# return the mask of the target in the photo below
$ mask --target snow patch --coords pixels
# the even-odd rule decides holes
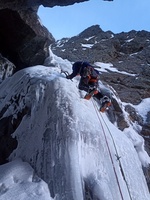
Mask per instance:
[[[144,121],[145,124],[146,121],[148,112],[150,112],[150,98],[146,98],[142,100],[140,104],[136,105],[133,105],[133,106],[140,116],[142,116],[142,117]]]
[[[136,76],[136,74],[132,74],[122,71],[120,71],[114,67],[113,68],[113,64],[109,63],[95,62],[94,65],[100,68],[99,71],[102,72],[110,72],[108,71],[116,72],[122,74],[133,76]]]
[[[84,48],[91,48],[95,45],[93,44],[82,44],[80,45]]]

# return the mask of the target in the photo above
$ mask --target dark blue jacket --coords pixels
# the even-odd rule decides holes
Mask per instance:
[[[93,67],[87,62],[83,62],[80,61],[76,62],[73,64],[72,70],[73,70],[72,75],[71,73],[69,77],[71,78],[69,79],[71,79],[75,77],[75,76],[79,74],[81,77],[83,74],[84,68],[88,66],[89,66]]]

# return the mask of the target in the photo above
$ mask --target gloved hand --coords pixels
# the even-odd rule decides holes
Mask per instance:
[[[67,75],[66,78],[69,79],[70,79],[70,75]]]

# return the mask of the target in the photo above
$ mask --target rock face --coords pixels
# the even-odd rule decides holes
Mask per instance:
[[[6,8],[8,9],[4,9],[0,10],[0,50],[1,54],[15,64],[17,70],[30,66],[38,64],[42,64],[47,56],[49,55],[48,52],[48,47],[53,40],[54,42],[54,39],[47,29],[41,26],[36,15],[37,14],[32,11],[17,11],[13,10]]]
[[[108,73],[106,72],[101,74],[101,80],[114,88],[117,92],[122,102],[131,103],[135,105],[140,103],[142,99],[150,97],[150,33],[146,31],[131,31],[127,33],[123,32],[119,34],[115,34],[110,31],[105,32],[97,25],[90,27],[82,32],[77,36],[70,38],[64,38],[58,41],[52,45],[52,49],[55,54],[69,60],[74,62],[80,60],[84,60],[89,61],[92,65],[96,62],[112,63],[115,68],[120,71],[124,71],[126,73],[122,73],[114,72]],[[134,108],[130,106],[126,106],[125,108],[128,112],[133,122],[137,122],[143,127],[141,133],[144,136],[150,135],[150,131],[149,127],[150,121],[149,114],[145,123],[137,113]],[[113,112],[118,115],[118,125],[122,131],[126,126],[123,119],[121,108],[120,109],[115,101],[114,104],[115,107]],[[113,113],[111,119],[113,122]]]
[[[0,53],[5,57],[15,64],[17,70],[30,66],[39,64],[43,64],[45,59],[49,56],[49,45],[55,40],[52,35],[45,27],[40,24],[39,19],[37,15],[37,10],[40,5],[52,7],[58,5],[63,6],[72,4],[78,2],[82,2],[86,0],[74,0],[70,1],[62,0],[64,1],[56,0],[51,1],[45,0],[41,1],[37,0],[30,0],[32,1],[27,0],[23,1],[17,0],[9,1],[11,0],[1,0],[0,3]]]

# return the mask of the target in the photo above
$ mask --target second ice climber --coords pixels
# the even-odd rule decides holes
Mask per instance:
[[[94,97],[101,101],[101,104],[100,111],[103,112],[107,109],[106,108],[110,106],[111,105],[111,101],[109,97],[107,96],[103,96],[101,92],[99,90],[98,92],[98,87],[99,73],[94,67],[87,62],[83,62],[79,61],[77,62],[75,62],[72,67],[72,73],[65,78],[70,79],[71,79],[78,75],[82,76],[81,77],[79,84],[79,89],[82,90],[86,91],[87,93],[84,98],[88,100],[93,96]]]

